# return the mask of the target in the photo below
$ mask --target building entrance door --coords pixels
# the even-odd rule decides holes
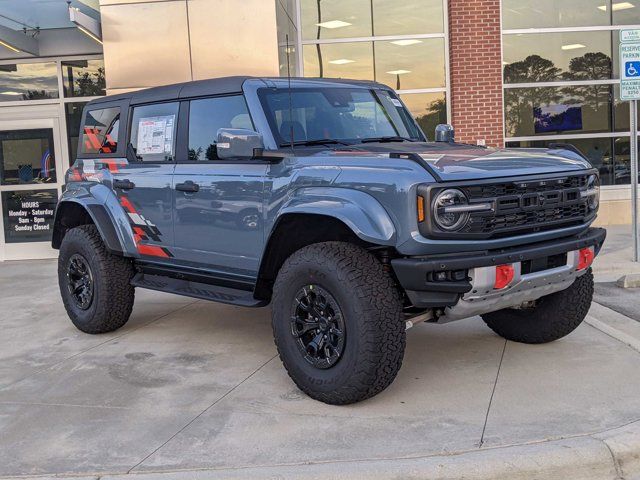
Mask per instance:
[[[64,170],[62,164],[62,154],[59,143],[60,136],[58,120],[54,118],[31,120],[0,121],[0,218],[0,261],[29,258],[50,258],[56,256],[56,251],[50,247],[55,210],[64,180]]]

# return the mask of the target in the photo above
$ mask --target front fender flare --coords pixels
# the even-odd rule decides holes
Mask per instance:
[[[289,199],[278,212],[278,218],[286,214],[294,213],[299,214],[315,214],[333,217],[343,222],[361,239],[369,243],[392,246],[396,243],[396,229],[389,215],[382,205],[373,197],[365,192],[351,189],[332,187],[306,187],[295,190]]]

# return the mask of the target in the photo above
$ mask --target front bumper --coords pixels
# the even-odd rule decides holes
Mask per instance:
[[[593,246],[595,255],[599,253],[606,237],[606,230],[599,228],[590,228],[582,234],[562,239],[494,251],[488,251],[457,255],[399,258],[391,261],[396,276],[414,306],[418,308],[442,308],[445,312],[443,320],[454,320],[518,305],[567,288],[585,271],[577,271],[577,250]],[[522,264],[530,261],[535,262],[566,253],[566,263],[543,270],[523,273]],[[495,265],[513,264],[515,274],[507,289],[493,290],[495,278]],[[448,279],[444,281],[434,281],[435,272],[447,272]],[[464,279],[454,280],[461,275]]]

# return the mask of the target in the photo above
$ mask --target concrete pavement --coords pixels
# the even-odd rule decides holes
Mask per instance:
[[[83,335],[70,324],[58,296],[54,261],[0,263],[0,476],[82,476],[118,479],[283,478],[632,478],[640,473],[640,323],[600,305],[594,305],[587,321],[571,336],[549,345],[529,346],[503,341],[475,318],[442,326],[422,324],[409,330],[405,363],[394,385],[377,397],[356,405],[335,408],[309,399],[295,388],[277,358],[270,331],[268,309],[250,310],[139,290],[132,320],[119,332],[98,336]]]

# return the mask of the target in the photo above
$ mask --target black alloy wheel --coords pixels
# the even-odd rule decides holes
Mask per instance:
[[[317,285],[307,285],[299,290],[295,297],[292,308],[293,312],[291,319],[291,333],[296,340],[299,351],[308,363],[319,369],[327,369],[333,367],[340,359],[344,351],[346,335],[344,319],[336,300],[328,291]]]
[[[93,276],[88,261],[80,254],[76,253],[71,256],[68,262],[67,269],[67,288],[77,307],[82,310],[86,310],[91,306],[94,295],[94,283]]]

